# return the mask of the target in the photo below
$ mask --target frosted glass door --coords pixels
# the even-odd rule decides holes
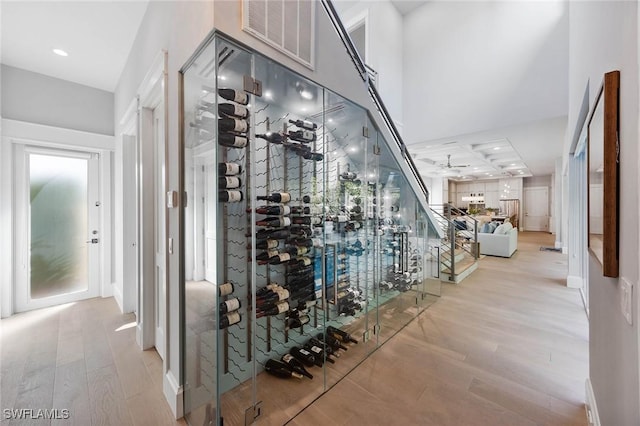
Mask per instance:
[[[95,197],[95,185],[90,178],[98,175],[93,166],[94,161],[88,153],[74,153],[66,155],[55,155],[51,152],[25,149],[22,156],[23,180],[22,191],[17,196],[21,199],[18,223],[22,234],[26,237],[21,244],[24,255],[16,294],[17,310],[27,310],[97,296],[97,288],[95,276],[98,248],[101,238],[95,217],[100,204]]]

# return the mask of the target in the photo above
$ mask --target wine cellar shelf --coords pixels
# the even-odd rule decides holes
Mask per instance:
[[[275,423],[284,423],[335,383],[434,300],[429,291],[439,273],[425,253],[432,251],[428,217],[368,111],[343,97],[216,33],[183,69],[183,137],[184,227],[182,260],[184,295],[184,398],[186,418],[192,424],[246,424],[259,416],[276,416]]]

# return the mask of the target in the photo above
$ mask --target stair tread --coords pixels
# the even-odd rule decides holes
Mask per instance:
[[[468,257],[456,263],[455,267],[456,275],[459,275],[472,266],[477,262],[475,258]],[[451,272],[449,267],[442,268],[442,272],[446,273],[450,273]]]

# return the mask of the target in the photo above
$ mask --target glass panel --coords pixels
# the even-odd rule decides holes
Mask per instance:
[[[30,188],[30,294],[31,300],[87,290],[88,286],[87,202],[88,164],[87,159],[34,154],[29,154]]]
[[[323,89],[266,58],[255,56],[255,76],[262,84],[262,97],[255,97],[255,117],[254,159],[251,163],[254,170],[257,200],[251,221],[256,224],[256,241],[262,243],[256,253],[259,259],[256,272],[256,290],[258,294],[269,293],[266,286],[276,284],[282,287],[283,301],[274,304],[282,308],[275,310],[273,302],[257,302],[258,315],[265,313],[255,324],[256,337],[257,399],[262,402],[263,422],[270,424],[283,424],[319,396],[325,390],[323,364],[324,356],[314,351],[310,342],[325,328],[322,301],[324,181],[323,144],[325,129],[323,125]],[[316,359],[316,365],[306,365],[306,369],[313,378],[291,379],[297,383],[282,384],[280,379],[264,371],[268,362],[272,364],[300,352],[312,354]],[[289,201],[266,200],[261,197],[280,193],[288,194]],[[283,230],[282,237],[262,237],[274,230]],[[275,246],[271,255],[263,245],[268,243]],[[281,213],[269,210],[281,208],[285,210]]]

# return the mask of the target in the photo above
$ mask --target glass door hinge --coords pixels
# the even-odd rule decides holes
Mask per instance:
[[[246,74],[243,79],[243,87],[244,91],[252,94],[261,98],[262,94],[262,81],[256,80]]]
[[[363,125],[362,132],[363,137],[368,138],[369,138],[369,131],[368,127],[364,126]]]
[[[245,412],[245,426],[248,426],[254,423],[262,414],[262,401],[258,401],[255,405],[248,408]]]

